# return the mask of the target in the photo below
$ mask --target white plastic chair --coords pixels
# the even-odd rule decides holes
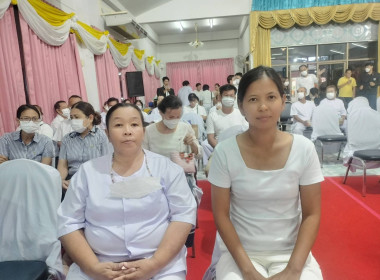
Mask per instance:
[[[41,261],[45,262],[49,269],[49,273],[55,276],[55,279],[64,279],[61,255],[61,244],[57,237],[57,210],[60,204],[61,196],[61,180],[59,172],[50,166],[45,165],[34,161],[23,159],[19,159],[6,162],[0,165],[0,180],[1,184],[0,191],[0,262],[13,261]],[[21,276],[17,277],[17,273],[23,273],[22,269],[14,272],[14,279],[21,279]]]

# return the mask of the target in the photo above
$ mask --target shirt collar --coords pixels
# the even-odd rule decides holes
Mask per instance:
[[[18,141],[22,142],[21,134],[21,130],[13,132],[13,140],[15,141],[19,140]],[[35,133],[33,139],[31,140],[37,143],[40,141],[40,137],[39,133]]]
[[[85,137],[88,137],[86,136],[90,135],[94,136],[96,133],[96,132],[98,129],[96,125],[93,125],[93,127]],[[75,132],[72,132],[68,135],[72,138],[76,137],[76,136],[80,135],[80,133],[73,131]]]

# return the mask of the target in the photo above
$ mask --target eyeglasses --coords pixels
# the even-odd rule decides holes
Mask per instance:
[[[41,120],[40,118],[36,117],[31,118],[29,117],[23,117],[18,120],[23,121],[29,122],[31,121],[36,122],[40,122]]]

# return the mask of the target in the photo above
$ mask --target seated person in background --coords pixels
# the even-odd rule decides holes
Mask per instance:
[[[134,106],[135,105],[139,108],[143,115],[144,121],[145,122],[147,122],[148,118],[149,119],[148,115],[144,110],[143,106],[143,102],[141,100],[137,100],[134,102]]]
[[[293,118],[293,123],[291,127],[291,132],[294,134],[298,134],[303,135],[303,133],[307,127],[311,127],[311,119],[313,111],[315,107],[315,105],[312,101],[306,100],[306,88],[302,87],[300,87],[297,92],[298,100],[298,101],[292,104],[290,114]]]
[[[59,148],[62,140],[65,135],[73,131],[71,125],[70,119],[69,118],[62,121],[53,136],[53,140],[56,142]],[[72,107],[72,106],[78,102],[82,101],[82,99],[80,96],[76,95],[73,95],[69,97],[68,104],[70,111]]]
[[[339,123],[342,129],[343,127],[344,129],[343,124],[346,118],[347,113],[343,102],[341,99],[336,98],[337,89],[335,85],[331,85],[326,87],[326,98],[323,99],[320,104],[327,104],[335,109],[340,119]]]
[[[191,228],[196,219],[196,203],[189,189],[182,169],[167,158],[143,149],[142,144],[144,137],[143,117],[140,110],[135,105],[122,103],[110,108],[106,120],[108,137],[114,148],[114,153],[95,159],[83,164],[73,178],[65,198],[58,210],[58,234],[65,250],[74,262],[71,266],[66,280],[89,279],[141,279],[186,280],[186,249],[184,245]]]
[[[55,133],[59,127],[61,123],[65,120],[69,119],[70,115],[70,110],[66,102],[61,100],[62,101],[57,101],[54,105],[54,109],[57,114],[57,115],[53,120],[51,123],[51,128],[53,129],[53,133]]]
[[[41,120],[39,124],[39,128],[37,132],[38,133],[42,135],[44,135],[50,138],[51,140],[53,137],[53,130],[50,125],[47,124],[43,122],[43,113],[41,107],[38,105],[31,105],[35,107],[36,107],[39,112],[40,112]],[[15,130],[20,130],[20,126]]]
[[[336,113],[335,108],[326,104],[321,104],[313,110],[312,120],[312,124],[313,130],[311,136],[311,140],[314,141],[320,136],[327,135],[344,135],[340,129],[339,122],[339,117]]]
[[[70,115],[73,132],[68,134],[63,138],[59,153],[58,170],[61,176],[63,189],[66,190],[69,185],[71,177],[76,173],[80,166],[82,164],[87,161],[104,155],[108,153],[108,140],[104,131],[95,126],[100,124],[101,120],[100,114],[95,111],[91,104],[82,101],[73,105]]]
[[[221,100],[222,106],[221,110],[217,110],[212,112],[208,115],[206,123],[207,129],[207,136],[208,142],[213,148],[217,145],[218,141],[218,135],[223,131],[233,126],[240,126],[247,127],[248,123],[247,122],[238,109],[234,108],[234,105],[236,97],[236,87],[232,85],[227,84],[220,87]]]
[[[215,111],[218,110],[220,110],[222,108],[221,97],[220,92],[218,92],[215,96],[214,105],[215,106],[211,107],[208,114],[210,114]]]
[[[215,83],[214,88],[213,94],[215,98],[216,97],[217,93],[218,95],[219,93],[220,84],[219,83]],[[213,106],[214,104],[215,106],[215,99],[214,100]]]
[[[199,105],[199,101],[198,96],[194,93],[190,93],[188,97],[188,98],[190,105],[184,107],[184,114],[188,113],[189,112],[193,112],[199,115],[203,118],[204,122],[207,118],[207,114],[205,109],[203,106]]]
[[[54,146],[52,140],[46,136],[38,133],[40,126],[41,118],[40,113],[35,106],[25,104],[20,106],[17,110],[16,115],[20,130],[13,132],[4,134],[0,139],[0,164],[8,160],[21,159],[28,159],[40,162],[49,165],[51,165],[54,154]]]
[[[320,97],[318,88],[311,88],[310,91],[310,100],[314,102],[315,106],[318,106],[320,103],[322,99]]]
[[[123,98],[122,103],[128,104],[132,104],[131,100],[127,98],[128,99],[124,99]]]
[[[215,98],[214,93],[209,90],[209,85],[205,84],[204,83],[202,90],[203,88],[202,97],[202,103],[201,105],[205,108],[207,113],[208,113],[210,109],[214,104]]]
[[[101,118],[101,123],[99,127],[104,130],[106,129],[105,121],[106,119],[106,115],[109,109],[113,106],[119,103],[119,101],[118,99],[114,97],[110,97],[105,103],[104,106],[104,110],[101,114],[100,112]]]
[[[198,99],[198,101],[199,99],[201,103],[202,101],[202,95],[203,93],[202,88],[202,84],[200,83],[196,83],[196,89],[193,90],[193,92],[197,95]],[[201,104],[202,106],[202,103]]]
[[[159,111],[158,107],[155,107],[150,113],[147,118],[146,122],[151,123],[156,123],[161,121],[162,119],[162,117]],[[159,105],[164,98],[164,96],[158,96],[157,99],[157,106]]]

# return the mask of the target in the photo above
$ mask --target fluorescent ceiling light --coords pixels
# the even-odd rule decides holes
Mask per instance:
[[[210,28],[213,28],[213,19],[210,19],[209,22]]]
[[[344,55],[346,53],[343,52],[331,49],[330,52],[332,52]]]
[[[368,49],[366,48],[368,47],[360,44],[354,43],[353,43],[351,44],[362,48]]]
[[[276,56],[282,56],[284,54],[280,53],[274,53],[271,55]]]

